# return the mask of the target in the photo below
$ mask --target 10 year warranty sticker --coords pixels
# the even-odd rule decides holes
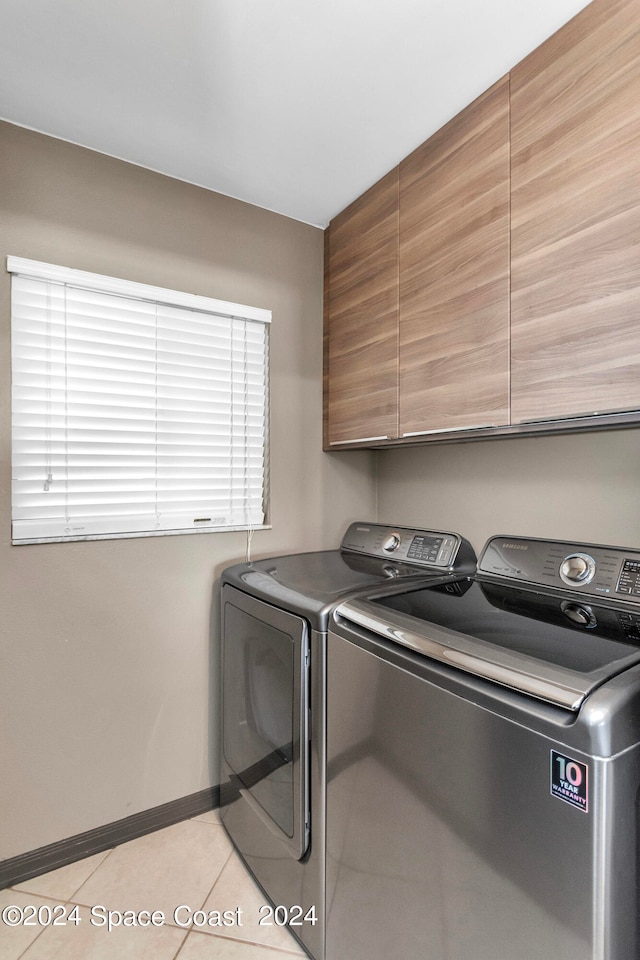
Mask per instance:
[[[554,796],[580,809],[584,812],[588,812],[588,765],[563,755],[552,749],[551,752],[550,793]]]

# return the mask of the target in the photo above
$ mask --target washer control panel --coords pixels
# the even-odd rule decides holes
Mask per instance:
[[[375,557],[392,557],[395,562],[448,569],[475,568],[475,556],[470,545],[457,534],[402,527],[390,527],[385,525],[372,523],[353,523],[347,530],[340,547],[344,551],[359,553]]]
[[[501,579],[575,591],[593,596],[633,601],[640,604],[640,550],[589,544],[575,544],[558,541],[529,539],[518,537],[494,537],[485,546],[478,564],[478,573]]]

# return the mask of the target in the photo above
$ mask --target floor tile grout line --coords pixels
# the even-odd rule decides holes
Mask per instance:
[[[73,901],[74,897],[79,893],[82,888],[91,878],[100,867],[107,862],[114,851],[118,847],[111,847],[107,853],[94,868],[88,876],[84,878],[84,879],[74,891],[68,901]]]
[[[278,954],[289,957],[300,957],[308,960],[307,955],[299,948],[297,952],[290,951],[286,948],[275,946],[254,941],[243,940],[235,937],[226,936],[222,934],[211,934],[200,930],[192,929],[187,932],[187,936],[179,948],[178,953],[184,948],[186,941],[189,937],[207,937],[215,944],[215,940],[223,940],[228,943],[239,944],[262,950],[269,950],[274,954]],[[174,956],[173,960],[177,960]]]
[[[233,846],[231,846],[228,854],[216,877],[204,898],[199,909],[203,909],[221,875],[235,852]],[[217,824],[211,821],[198,821],[202,823],[205,823],[209,826],[218,827],[222,828],[223,836],[228,839],[226,832],[222,826],[222,824]],[[191,818],[194,820],[198,818]]]
[[[41,937],[49,927],[51,925],[43,925],[37,934],[29,943],[25,948],[18,956],[15,960],[21,960],[26,954]],[[52,899],[55,904],[60,904],[64,901],[65,908],[69,905],[69,901],[65,898],[52,898],[43,896],[39,894],[32,894],[26,891],[18,891],[8,887],[13,892],[22,894],[27,897],[31,896],[43,899]]]
[[[185,934],[176,951],[171,959],[172,960],[177,960],[180,953],[186,943],[189,936],[189,930],[184,931]]]
[[[215,886],[218,882],[224,870],[229,863],[231,859],[234,855],[235,851],[231,849],[228,855],[211,886],[208,891],[201,903],[200,909],[203,909],[207,901],[211,895]]]

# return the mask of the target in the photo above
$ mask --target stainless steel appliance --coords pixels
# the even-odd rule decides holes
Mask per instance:
[[[479,560],[477,574],[426,587],[401,586],[393,595],[350,599],[335,608],[328,635],[327,960],[469,960],[550,960],[636,960],[640,955],[640,551],[509,537],[490,539]]]
[[[277,922],[286,922],[312,957],[324,958],[325,884],[326,635],[330,611],[337,602],[364,591],[393,587],[400,582],[438,582],[451,576],[454,571],[472,571],[476,559],[470,544],[456,534],[356,522],[348,528],[340,549],[265,559],[230,567],[222,575],[222,722],[221,817],[232,841],[272,904],[278,908]]]

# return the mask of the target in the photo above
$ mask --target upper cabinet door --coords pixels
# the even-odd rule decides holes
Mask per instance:
[[[512,71],[512,422],[640,408],[640,18],[637,0],[596,0]]]
[[[505,77],[421,146],[400,164],[400,436],[509,423],[509,82]]]
[[[328,446],[363,440],[393,438],[397,436],[397,382],[398,264],[398,172],[397,167],[334,219],[330,225],[328,246],[329,264],[326,296],[328,301],[326,378],[327,394],[326,409]]]

